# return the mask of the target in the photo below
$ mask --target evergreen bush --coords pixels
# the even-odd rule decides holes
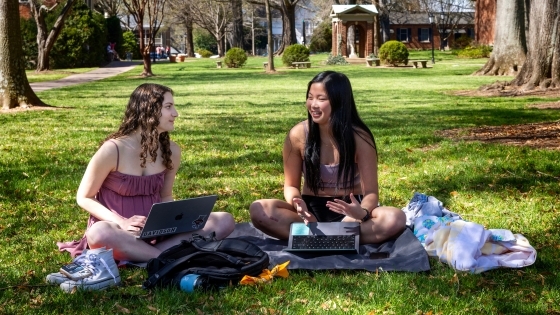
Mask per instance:
[[[471,37],[465,34],[463,34],[453,42],[453,44],[452,48],[455,49],[463,49],[471,45],[471,44],[473,40]]]
[[[310,61],[309,58],[310,53],[309,49],[305,46],[300,44],[294,44],[287,47],[284,51],[282,57],[282,61],[285,66],[292,66],[292,62],[306,62]]]
[[[315,52],[330,52],[332,48],[332,25],[329,20],[325,20],[318,25],[314,30],[310,40],[309,50]]]
[[[125,59],[126,52],[123,48],[123,32],[121,26],[121,22],[118,16],[112,16],[112,17],[105,19],[107,32],[107,39],[108,43],[115,43],[115,50],[121,59]]]
[[[340,55],[336,55],[334,56],[331,54],[329,54],[329,55],[326,62],[327,65],[345,65],[349,64],[345,59],[345,58]]]
[[[139,48],[139,44],[137,41],[135,34],[131,31],[125,31],[123,34],[123,43],[122,48],[125,53],[125,55],[121,55],[121,58],[124,58],[126,56],[126,52],[131,52],[132,54],[132,58],[135,59],[141,59],[141,56]]]
[[[379,52],[379,57],[382,62],[393,66],[397,66],[397,64],[401,63],[408,64],[408,58],[409,54],[408,50],[405,45],[401,42],[395,40],[391,40],[386,42],[380,47]]]
[[[205,49],[198,49],[196,52],[201,55],[202,58],[208,58],[212,56],[214,54],[210,51]]]
[[[195,29],[193,32],[193,39],[194,49],[198,54],[199,52],[198,51],[202,49],[207,50],[213,52],[217,52],[217,42],[215,38],[209,33],[205,30],[201,29]]]
[[[51,61],[51,67],[56,69],[99,66],[104,62],[106,54],[107,38],[107,32],[103,15],[91,11],[84,2],[76,2],[71,13],[66,20],[65,25],[53,47],[50,55]]]
[[[35,69],[36,67],[38,54],[37,39],[37,27],[35,22],[33,18],[28,19],[20,18],[20,26],[22,39],[22,43],[23,53],[26,65],[25,64],[26,69]]]
[[[234,47],[227,51],[224,61],[228,68],[236,68],[241,67],[245,64],[247,60],[247,56],[244,50],[240,48],[236,47]]]

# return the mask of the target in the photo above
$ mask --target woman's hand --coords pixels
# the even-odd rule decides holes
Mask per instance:
[[[358,201],[354,196],[353,193],[350,193],[350,198],[351,202],[350,204],[340,199],[336,199],[333,201],[327,201],[327,207],[332,211],[346,216],[356,220],[362,220],[366,214],[360,203]]]
[[[134,235],[139,235],[144,226],[146,221],[146,216],[135,215],[129,218],[123,218],[120,224],[119,225],[122,229]]]
[[[307,226],[309,222],[317,222],[317,221],[316,217],[307,210],[307,207],[305,202],[300,198],[293,198],[293,205],[296,210],[297,213]]]

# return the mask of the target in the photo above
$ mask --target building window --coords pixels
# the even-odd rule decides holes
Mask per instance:
[[[430,29],[426,28],[421,28],[417,31],[419,31],[419,41],[422,42],[430,42]]]
[[[396,33],[397,37],[397,40],[403,42],[409,42],[409,36],[410,32],[408,28],[399,28]]]

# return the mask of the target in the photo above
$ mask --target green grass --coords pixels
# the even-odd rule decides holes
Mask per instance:
[[[26,70],[27,78],[30,83],[39,82],[52,81],[60,79],[75,74],[83,73],[91,71],[98,68],[75,68],[73,69],[59,69],[43,72],[36,72],[33,70]]]
[[[157,77],[140,79],[141,67],[116,77],[84,85],[40,92],[39,96],[47,103],[68,109],[52,111],[30,111],[0,115],[0,124],[3,128],[0,154],[0,314],[108,314],[129,312],[133,314],[372,314],[556,314],[560,312],[559,243],[560,152],[494,144],[458,142],[436,136],[435,132],[442,129],[552,121],[560,119],[560,111],[531,109],[526,105],[551,100],[537,97],[493,98],[452,96],[451,91],[475,89],[498,78],[470,76],[486,61],[456,59],[450,53],[436,52],[436,62],[432,69],[391,68],[368,68],[364,65],[322,66],[326,54],[311,56],[312,68],[295,70],[283,67],[280,58],[275,59],[278,74],[265,74],[261,65],[266,58],[249,58],[247,66],[240,69],[217,69],[212,59],[190,59],[183,63],[155,63],[152,68]],[[432,258],[432,270],[427,273],[326,271],[309,272],[293,271],[288,279],[275,279],[271,284],[259,287],[233,287],[218,292],[189,294],[174,290],[143,291],[140,286],[146,275],[143,270],[121,270],[124,286],[100,292],[64,294],[58,288],[44,285],[45,276],[70,260],[69,255],[58,253],[55,242],[81,238],[88,215],[75,204],[75,193],[85,168],[100,140],[117,128],[130,93],[142,82],[156,82],[173,87],[180,115],[172,136],[184,152],[174,191],[176,199],[212,193],[220,195],[215,209],[232,213],[238,222],[249,221],[247,208],[253,200],[266,197],[282,198],[282,142],[289,128],[306,117],[304,104],[307,81],[322,70],[342,71],[350,77],[361,116],[376,136],[380,159],[379,171],[381,200],[383,204],[404,207],[416,191],[435,196],[449,209],[489,228],[502,228],[523,234],[538,251],[536,264],[522,269],[498,269],[475,275],[456,271]],[[431,51],[411,52],[411,58],[431,59]]]

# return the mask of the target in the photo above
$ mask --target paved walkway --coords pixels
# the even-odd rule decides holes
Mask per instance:
[[[129,71],[141,63],[137,62],[114,61],[109,64],[108,65],[89,72],[71,75],[67,77],[54,81],[50,81],[30,83],[31,88],[36,92],[57,88],[85,83],[110,77]]]

